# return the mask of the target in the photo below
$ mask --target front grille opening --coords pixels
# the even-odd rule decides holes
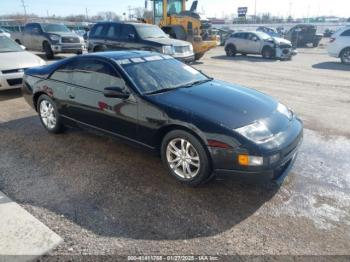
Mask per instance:
[[[7,81],[10,86],[13,86],[22,84],[22,78],[16,78],[14,79],[8,79]]]

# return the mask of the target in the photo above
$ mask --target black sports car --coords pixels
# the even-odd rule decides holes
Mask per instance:
[[[281,181],[289,171],[295,160],[298,148],[302,140],[303,128],[302,122],[288,108],[272,98],[255,90],[215,80],[169,56],[152,52],[134,51],[106,52],[79,56],[66,59],[51,65],[25,70],[23,93],[26,100],[38,113],[44,127],[51,133],[61,132],[66,125],[77,125],[91,127],[104,132],[136,143],[160,152],[163,161],[170,174],[183,183],[195,186],[207,181],[217,173],[232,174]]]

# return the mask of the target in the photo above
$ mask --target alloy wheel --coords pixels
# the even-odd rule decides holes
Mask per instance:
[[[42,100],[40,104],[40,116],[45,126],[46,127],[51,130],[55,128],[57,121],[55,113],[55,110],[53,106],[50,102],[46,100]]]
[[[190,142],[185,139],[181,138],[175,138],[168,143],[166,150],[166,155],[167,161],[170,167],[174,173],[183,179],[190,180],[197,176],[200,170],[200,160],[198,152],[195,148]]]
[[[345,64],[350,64],[350,50],[347,50],[343,52],[342,56],[342,60],[343,60]]]

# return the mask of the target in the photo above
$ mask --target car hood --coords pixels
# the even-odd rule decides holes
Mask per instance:
[[[281,45],[279,44],[283,44],[292,45],[290,41],[283,38],[277,37],[273,37],[273,39],[275,43]]]
[[[174,110],[178,110],[185,111],[195,117],[202,117],[221,126],[224,126],[230,129],[235,129],[252,123],[258,120],[267,118],[275,112],[278,104],[276,100],[255,90],[219,81],[214,80],[210,82],[188,88],[182,88],[164,93],[149,96],[148,98],[154,103],[164,108],[169,107]]]
[[[182,46],[188,46],[189,44],[188,42],[176,39],[168,38],[147,38],[144,40],[158,43],[164,45]]]
[[[0,70],[8,70],[22,68],[26,68],[40,66],[45,64],[45,61],[39,57],[26,51],[22,51],[18,52],[14,52],[0,53],[0,61],[4,61],[0,63]]]

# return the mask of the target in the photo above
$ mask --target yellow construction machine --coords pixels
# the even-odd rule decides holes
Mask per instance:
[[[200,15],[195,12],[198,4],[198,0],[194,0],[190,10],[186,10],[186,0],[151,0],[153,3],[153,17],[149,19],[143,19],[144,22],[158,25],[163,31],[173,38],[187,41],[192,43],[195,55],[195,59],[198,60],[209,50],[217,46],[217,40],[203,41],[202,35],[202,24],[200,19]]]

